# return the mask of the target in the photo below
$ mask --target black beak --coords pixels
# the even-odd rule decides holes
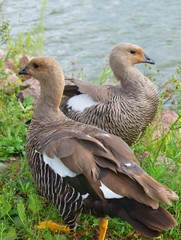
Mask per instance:
[[[153,60],[148,56],[145,54],[144,55],[144,59],[143,63],[155,64],[154,60]]]
[[[23,75],[21,74],[26,75],[27,75],[26,67],[18,72],[20,73],[18,74]]]

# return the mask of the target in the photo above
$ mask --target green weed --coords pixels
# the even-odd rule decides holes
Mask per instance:
[[[8,21],[5,21],[1,23],[0,28],[0,45],[3,45],[4,44],[9,40],[10,36],[10,25]]]
[[[27,132],[26,121],[30,119],[31,119],[32,114],[31,107],[32,109],[32,104],[27,104],[28,100],[26,99],[22,104],[19,100],[18,102],[16,95],[16,91],[11,94],[7,95],[4,91],[0,91],[0,109],[1,107],[0,116],[0,150],[1,148],[0,155],[0,160],[3,161],[7,161],[7,159],[11,156],[17,155],[21,155],[24,156],[25,154],[25,147],[24,145],[26,137]]]
[[[41,5],[41,10],[40,14],[39,23],[33,27],[31,31],[29,32],[20,32],[16,40],[11,37],[9,33],[10,32],[9,27],[9,23],[7,22],[1,25],[0,30],[3,29],[2,34],[0,34],[0,40],[7,43],[6,45],[7,54],[8,58],[17,58],[18,60],[18,55],[30,54],[32,56],[42,55],[43,53],[44,39],[44,15],[46,6],[48,2],[48,0],[42,0]]]
[[[103,69],[98,75],[98,84],[101,85],[108,83],[110,80],[110,78],[112,82],[115,81],[111,68],[106,64],[103,68]]]

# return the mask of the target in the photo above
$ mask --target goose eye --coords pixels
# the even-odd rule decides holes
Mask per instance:
[[[136,54],[136,51],[135,50],[131,50],[130,53],[132,54]]]
[[[39,67],[38,64],[34,63],[33,66],[34,68],[38,68]]]

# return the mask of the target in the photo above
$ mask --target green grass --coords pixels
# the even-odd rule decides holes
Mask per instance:
[[[1,151],[0,154],[0,161],[7,161],[7,159],[13,156],[24,156],[25,152],[24,145],[27,132],[26,121],[31,118],[32,101],[31,99],[27,99],[22,103],[18,101],[16,96],[16,92],[7,95],[4,91],[0,91],[0,110],[1,108],[0,115],[0,147]]]

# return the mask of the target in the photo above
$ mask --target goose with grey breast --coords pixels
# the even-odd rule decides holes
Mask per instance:
[[[71,119],[84,123],[93,125],[122,138],[128,145],[132,145],[136,141],[138,137],[145,129],[154,118],[156,113],[159,99],[157,90],[151,81],[140,72],[135,66],[135,64],[142,63],[154,64],[153,60],[147,56],[142,48],[136,45],[127,43],[120,43],[113,48],[110,54],[109,60],[110,66],[115,76],[119,83],[115,85],[99,85],[73,78],[69,82],[72,84],[66,84],[64,92],[67,96],[61,104],[61,110]]]
[[[99,240],[104,240],[108,222],[108,217],[116,217],[129,223],[144,236],[153,237],[159,236],[162,231],[177,225],[176,221],[172,215],[158,203],[163,202],[171,205],[170,199],[176,200],[178,197],[172,190],[156,181],[142,169],[133,153],[127,144],[119,137],[110,134],[96,127],[73,121],[64,115],[59,108],[63,93],[64,85],[64,74],[58,62],[52,58],[48,57],[33,58],[27,66],[18,73],[23,74],[28,74],[35,78],[40,82],[41,90],[40,96],[35,108],[33,117],[29,127],[26,145],[26,155],[31,172],[42,195],[51,201],[58,209],[66,225],[59,225],[54,223],[50,220],[43,221],[38,228],[41,229],[47,227],[54,231],[59,230],[66,233],[72,233],[76,225],[76,217],[79,212],[95,215],[99,217],[99,225],[100,229]]]

